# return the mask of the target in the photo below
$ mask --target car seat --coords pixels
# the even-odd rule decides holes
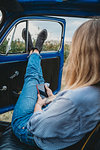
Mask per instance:
[[[19,139],[17,138],[16,137],[13,133],[10,123],[2,122],[0,122],[0,130],[1,128],[0,133],[0,150],[39,150],[41,149],[36,146],[33,147],[25,144],[21,143]],[[95,129],[88,133],[86,135],[82,140],[75,144],[67,148],[62,149],[65,150],[99,150],[100,148],[100,122],[96,127]]]

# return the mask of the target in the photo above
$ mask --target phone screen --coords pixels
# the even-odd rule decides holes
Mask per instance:
[[[48,88],[50,84],[48,83],[46,84],[47,83],[43,84],[38,84],[36,85],[38,93],[38,95],[39,93],[42,98],[48,97],[45,86],[45,84],[48,86]]]

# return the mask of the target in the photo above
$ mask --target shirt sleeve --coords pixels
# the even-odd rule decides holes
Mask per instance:
[[[28,122],[27,127],[28,130],[35,136],[42,138],[56,138],[54,137],[60,138],[64,137],[63,138],[71,136],[71,134],[73,133],[73,129],[74,131],[79,130],[78,113],[74,105],[71,100],[67,98],[67,99],[62,97],[58,97],[58,99],[51,103],[49,107],[48,105],[48,108],[41,112],[35,112],[32,116]]]

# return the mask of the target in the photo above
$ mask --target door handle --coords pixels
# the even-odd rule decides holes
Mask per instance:
[[[2,86],[2,89],[1,87],[0,91],[6,91],[7,90],[7,86]]]
[[[18,76],[19,75],[19,71],[15,71],[15,72],[11,77],[10,75],[10,79],[12,79]]]

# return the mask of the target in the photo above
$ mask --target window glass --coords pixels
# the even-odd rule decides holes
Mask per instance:
[[[11,48],[10,46],[11,50],[10,48],[9,53],[21,53],[25,52],[25,42],[22,37],[22,29],[26,27],[26,22],[22,22],[20,23],[16,26],[15,26],[13,30],[9,35],[7,39],[9,42],[11,39],[11,45],[10,43]],[[7,45],[8,47],[9,49],[9,44]],[[6,49],[7,51],[7,46]]]
[[[26,27],[26,22],[22,22],[17,25],[15,26],[14,27],[8,35],[2,44],[1,43],[0,49],[0,53],[3,54],[19,53],[21,53],[25,52],[25,42],[22,38],[22,29]]]
[[[80,25],[89,20],[89,18],[84,18],[70,17],[66,17],[64,18],[66,21],[67,26],[66,24],[66,30],[65,41],[69,43],[71,43],[72,39],[72,37],[75,31]]]
[[[33,44],[34,48],[35,47],[35,43],[38,35],[43,29],[47,29],[48,35],[46,40],[43,46],[43,51],[55,51],[60,49],[61,41],[62,27],[59,23],[51,21],[45,21],[39,20],[41,21],[37,20],[38,21],[34,20],[30,20],[29,19],[28,24],[27,26],[26,21],[22,22],[15,26],[4,41],[0,47],[0,53],[3,54],[21,53],[25,52],[25,44],[26,46],[25,42],[22,37],[22,30],[27,27],[29,32],[30,32]]]
[[[66,30],[65,35],[64,50],[64,58],[65,60],[68,56],[70,48],[72,42],[72,38],[74,33],[79,26],[83,23],[89,20],[89,18],[84,18],[70,17],[64,17],[64,18],[66,21]]]
[[[48,33],[48,36],[43,46],[43,51],[56,51],[60,49],[61,42],[62,26],[58,23],[54,21],[42,20],[30,20],[28,21],[28,25],[27,27],[30,33],[32,38],[33,45],[35,48],[35,44],[37,37],[41,30],[46,29],[47,29]],[[6,54],[7,52],[8,54],[15,53],[21,53],[25,52],[25,42],[22,37],[22,32],[23,28],[26,28],[26,21],[22,22],[21,22],[15,27],[14,27],[5,40],[0,47],[0,53]],[[88,20],[87,18],[83,18],[69,17],[61,17],[64,18],[66,21],[66,27],[65,42],[64,46],[65,50],[65,54],[64,57],[66,58],[68,55],[72,39],[72,37],[76,29],[84,22]]]
[[[31,21],[29,21],[29,31],[31,34],[34,46],[35,46],[35,43],[38,35],[43,29],[47,29],[48,35],[46,40],[43,46],[43,51],[52,51],[59,50],[60,48],[61,38],[62,28],[60,24],[56,22],[50,21],[42,21],[42,20],[40,21],[36,20],[38,21],[33,20]]]

